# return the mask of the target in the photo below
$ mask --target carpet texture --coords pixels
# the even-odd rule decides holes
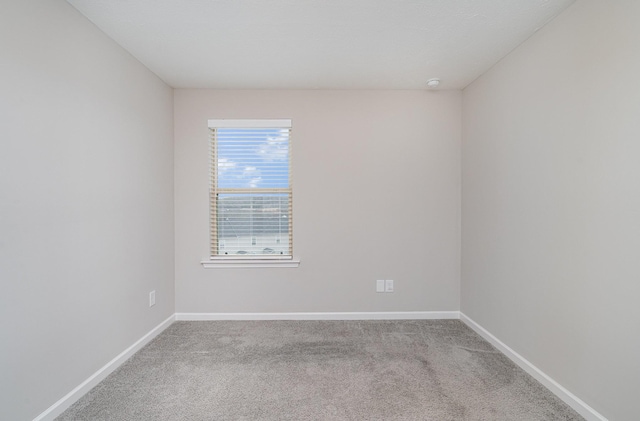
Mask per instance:
[[[434,420],[583,420],[580,416],[460,321],[456,320],[404,321],[236,321],[176,322],[66,411],[56,420],[127,420]]]

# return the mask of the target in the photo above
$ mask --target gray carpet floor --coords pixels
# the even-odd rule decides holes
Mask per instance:
[[[56,420],[435,420],[583,420],[580,416],[460,321],[453,320],[405,321],[248,321],[176,322],[66,411]]]

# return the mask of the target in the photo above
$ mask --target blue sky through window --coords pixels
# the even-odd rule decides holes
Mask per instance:
[[[218,188],[289,188],[289,130],[274,128],[261,129],[245,128],[217,128]]]

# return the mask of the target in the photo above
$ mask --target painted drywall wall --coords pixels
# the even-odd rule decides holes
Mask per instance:
[[[459,242],[461,92],[393,91],[229,91],[179,89],[174,92],[175,138],[176,312],[284,312],[435,311],[459,310]],[[216,118],[291,118],[293,123],[294,255],[302,261],[298,268],[235,269],[204,269],[199,262],[209,256],[208,176],[209,140],[207,120]],[[375,292],[375,279],[394,279],[396,292],[383,294]]]
[[[640,164],[640,83],[640,25],[640,2],[632,0],[610,2],[580,0],[463,91],[462,311],[610,420],[636,420],[640,411],[637,394],[640,389],[640,307],[637,302],[640,292]]]
[[[3,3],[0,19],[0,144],[0,338],[0,420],[30,420],[41,413],[174,312],[173,251],[173,165],[172,90],[62,0],[29,0]],[[157,306],[148,308],[148,292],[156,289]]]

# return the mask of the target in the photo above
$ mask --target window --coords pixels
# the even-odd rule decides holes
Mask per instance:
[[[268,260],[279,261],[293,258],[291,158],[291,120],[209,120],[211,161],[210,166],[210,261],[242,261],[259,260],[263,263]]]

